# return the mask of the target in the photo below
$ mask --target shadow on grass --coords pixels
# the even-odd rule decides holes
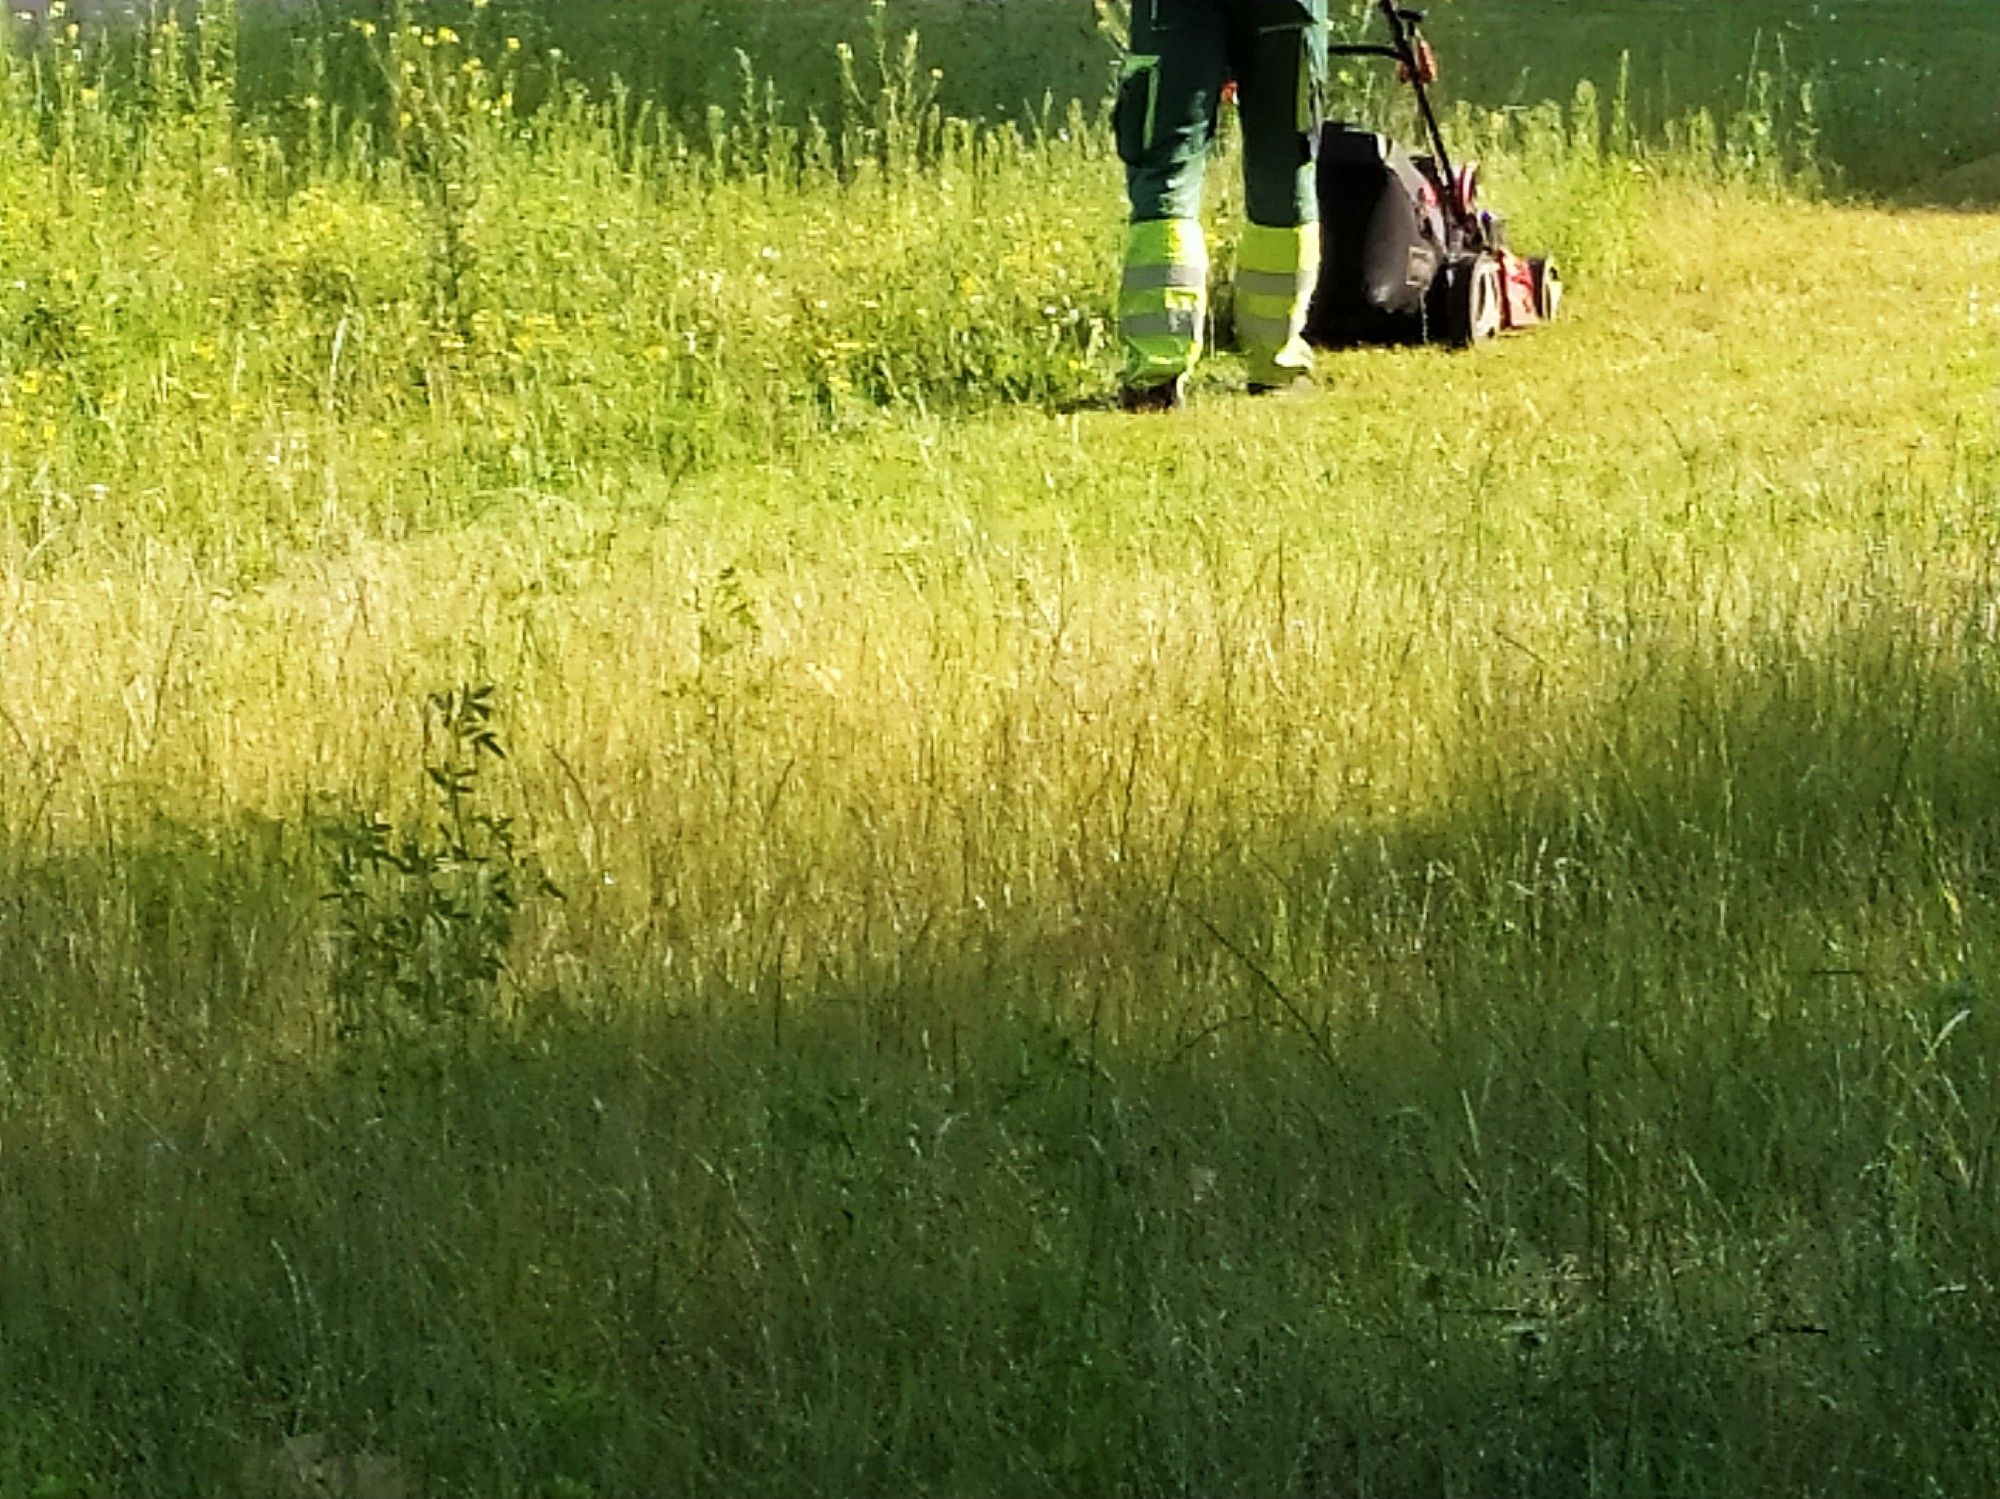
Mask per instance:
[[[1953,167],[1896,196],[1913,206],[1985,213],[2000,211],[2000,151]]]
[[[992,924],[923,975],[798,993],[776,1026],[768,1004],[675,1015],[670,998],[584,991],[487,1031],[331,1052],[316,1039],[315,872],[280,830],[178,833],[68,861],[9,856],[1,982],[12,1093],[0,1157],[0,1494],[224,1492],[246,1452],[295,1432],[396,1454],[440,1493],[1843,1494],[1991,1492],[2000,1481],[2000,1416],[1990,1366],[2000,1335],[2000,1032],[1989,944],[2000,890],[2000,676],[1970,647],[1943,671],[1886,636],[1721,683],[1681,669],[1613,711],[1558,778],[1471,777],[1450,819],[1378,830],[1313,829],[1281,860],[1249,855],[1168,890],[1108,894],[1093,958],[1069,936]],[[1113,965],[1143,968],[1171,1028],[1114,1027],[1089,1002]]]

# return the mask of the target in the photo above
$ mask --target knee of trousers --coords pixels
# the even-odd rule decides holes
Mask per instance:
[[[1204,162],[1201,157],[1167,156],[1163,153],[1160,158],[1128,166],[1126,170],[1127,192],[1133,222],[1178,221],[1200,217],[1203,199]]]
[[[1320,216],[1316,168],[1310,160],[1300,165],[1293,145],[1288,141],[1278,164],[1265,164],[1247,157],[1245,165],[1245,216],[1254,224],[1288,228],[1319,223]]]

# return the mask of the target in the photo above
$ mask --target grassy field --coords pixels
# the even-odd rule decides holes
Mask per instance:
[[[1022,1494],[1448,1496],[1976,1496],[2000,1489],[2000,743],[2000,218],[1820,200],[1803,142],[1754,108],[1654,135],[1594,99],[1464,119],[1522,236],[1570,261],[1572,320],[1474,355],[1382,351],[1329,358],[1306,400],[1252,402],[1230,354],[1210,360],[1184,420],[1136,423],[1105,409],[1120,185],[1093,110],[1038,130],[954,123],[893,37],[858,51],[849,106],[810,128],[758,106],[687,131],[571,94],[525,114],[506,15],[369,35],[384,91],[246,109],[229,30],[148,36],[138,84],[67,47],[0,70],[0,1499],[207,1495]]]

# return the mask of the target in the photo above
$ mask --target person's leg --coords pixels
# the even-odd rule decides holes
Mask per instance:
[[[1231,61],[1238,80],[1244,144],[1247,225],[1238,253],[1235,327],[1248,359],[1252,386],[1272,387],[1288,385],[1310,372],[1312,357],[1302,333],[1321,258],[1313,156],[1326,68],[1326,34],[1295,6],[1275,6],[1268,0],[1235,0],[1230,20]]]
[[[1227,32],[1220,0],[1134,0],[1131,44],[1116,108],[1117,140],[1126,169],[1131,209],[1119,306],[1127,388],[1145,391],[1185,378],[1198,358],[1206,312],[1208,258],[1200,220],[1203,173],[1227,66]]]

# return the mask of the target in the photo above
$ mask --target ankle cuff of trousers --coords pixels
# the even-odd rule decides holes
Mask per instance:
[[[1209,265],[1206,243],[1199,221],[1186,219],[1136,221],[1129,227],[1118,312],[1129,384],[1155,386],[1190,371],[1198,357],[1205,319]]]
[[[1321,235],[1318,224],[1278,227],[1252,224],[1246,228],[1239,250],[1235,312],[1237,338],[1251,358],[1253,378],[1294,373],[1310,366],[1311,358],[1301,336],[1317,276]]]

